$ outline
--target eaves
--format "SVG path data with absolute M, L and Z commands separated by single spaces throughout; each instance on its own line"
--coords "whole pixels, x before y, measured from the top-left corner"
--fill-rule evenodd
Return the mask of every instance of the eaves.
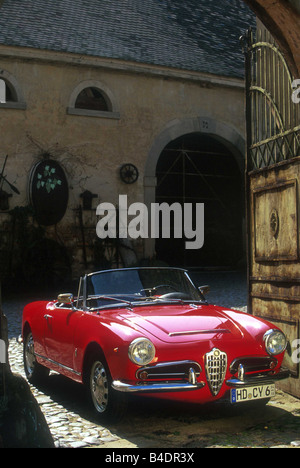
M 99 57 L 53 51 L 31 48 L 16 47 L 0 45 L 0 57 L 8 59 L 33 62 L 38 63 L 49 63 L 62 66 L 63 65 L 81 67 L 88 67 L 125 73 L 156 77 L 175 80 L 196 82 L 203 87 L 210 88 L 215 87 L 230 88 L 240 90 L 245 89 L 245 83 L 244 79 L 236 77 L 229 77 L 225 75 L 216 75 L 205 73 L 198 71 L 184 70 L 173 68 L 117 59 L 110 59 Z

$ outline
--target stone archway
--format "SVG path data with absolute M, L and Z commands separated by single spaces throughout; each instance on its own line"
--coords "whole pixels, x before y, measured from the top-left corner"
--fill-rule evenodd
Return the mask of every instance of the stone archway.
M 170 122 L 160 134 L 156 138 L 150 150 L 146 164 L 144 183 L 144 199 L 149 211 L 151 204 L 156 202 L 157 182 L 157 176 L 156 171 L 158 162 L 165 148 L 172 142 L 177 140 L 186 135 L 196 134 L 204 136 L 217 142 L 225 148 L 231 154 L 240 173 L 241 177 L 241 181 L 243 181 L 245 155 L 245 142 L 243 136 L 234 128 L 220 121 L 206 117 L 195 117 L 190 119 L 176 120 Z M 145 257 L 150 258 L 154 256 L 156 251 L 156 240 L 150 238 L 145 240 Z

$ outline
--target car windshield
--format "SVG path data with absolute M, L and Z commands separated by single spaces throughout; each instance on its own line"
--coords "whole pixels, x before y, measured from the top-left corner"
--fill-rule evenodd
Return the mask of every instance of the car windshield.
M 204 301 L 204 299 L 200 292 L 193 284 L 186 271 L 172 268 L 134 268 L 128 269 L 112 270 L 91 274 L 86 277 L 87 307 L 94 308 L 104 306 L 103 302 L 119 303 L 126 302 L 132 305 L 136 303 L 160 302 L 164 301 L 173 302 L 191 301 L 195 302 Z

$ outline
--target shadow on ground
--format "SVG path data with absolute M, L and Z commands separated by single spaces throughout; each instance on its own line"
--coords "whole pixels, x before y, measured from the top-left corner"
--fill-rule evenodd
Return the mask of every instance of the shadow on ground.
M 112 423 L 104 422 L 96 418 L 86 402 L 85 390 L 82 386 L 59 375 L 53 374 L 49 378 L 41 390 L 52 399 L 58 403 L 63 405 L 67 410 L 76 412 L 80 417 L 107 428 L 119 437 L 120 441 L 111 445 L 124 448 L 128 447 L 147 448 L 200 448 L 216 446 L 228 447 L 243 446 L 268 446 L 288 444 L 293 440 L 299 438 L 300 424 L 300 401 L 291 397 L 290 406 L 287 402 L 287 395 L 280 392 L 273 402 L 264 407 L 239 407 L 233 408 L 230 404 L 190 405 L 177 402 L 134 396 L 130 397 L 127 414 L 123 420 Z

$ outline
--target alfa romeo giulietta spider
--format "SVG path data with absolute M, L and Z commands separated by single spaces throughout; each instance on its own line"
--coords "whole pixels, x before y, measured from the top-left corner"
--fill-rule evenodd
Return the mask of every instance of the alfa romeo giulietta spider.
M 23 311 L 22 334 L 24 350 L 24 367 L 29 382 L 36 384 L 53 370 L 86 386 L 93 409 L 101 416 L 115 417 L 123 413 L 128 394 L 142 394 L 152 397 L 171 399 L 199 404 L 220 400 L 236 404 L 252 401 L 267 402 L 275 393 L 275 382 L 288 377 L 289 372 L 281 366 L 288 341 L 283 332 L 272 324 L 246 313 L 209 304 L 205 298 L 207 287 L 196 287 L 186 270 L 174 268 L 131 268 L 104 271 L 87 274 L 80 279 L 78 294 L 60 294 L 56 300 L 34 302 L 26 306 Z

